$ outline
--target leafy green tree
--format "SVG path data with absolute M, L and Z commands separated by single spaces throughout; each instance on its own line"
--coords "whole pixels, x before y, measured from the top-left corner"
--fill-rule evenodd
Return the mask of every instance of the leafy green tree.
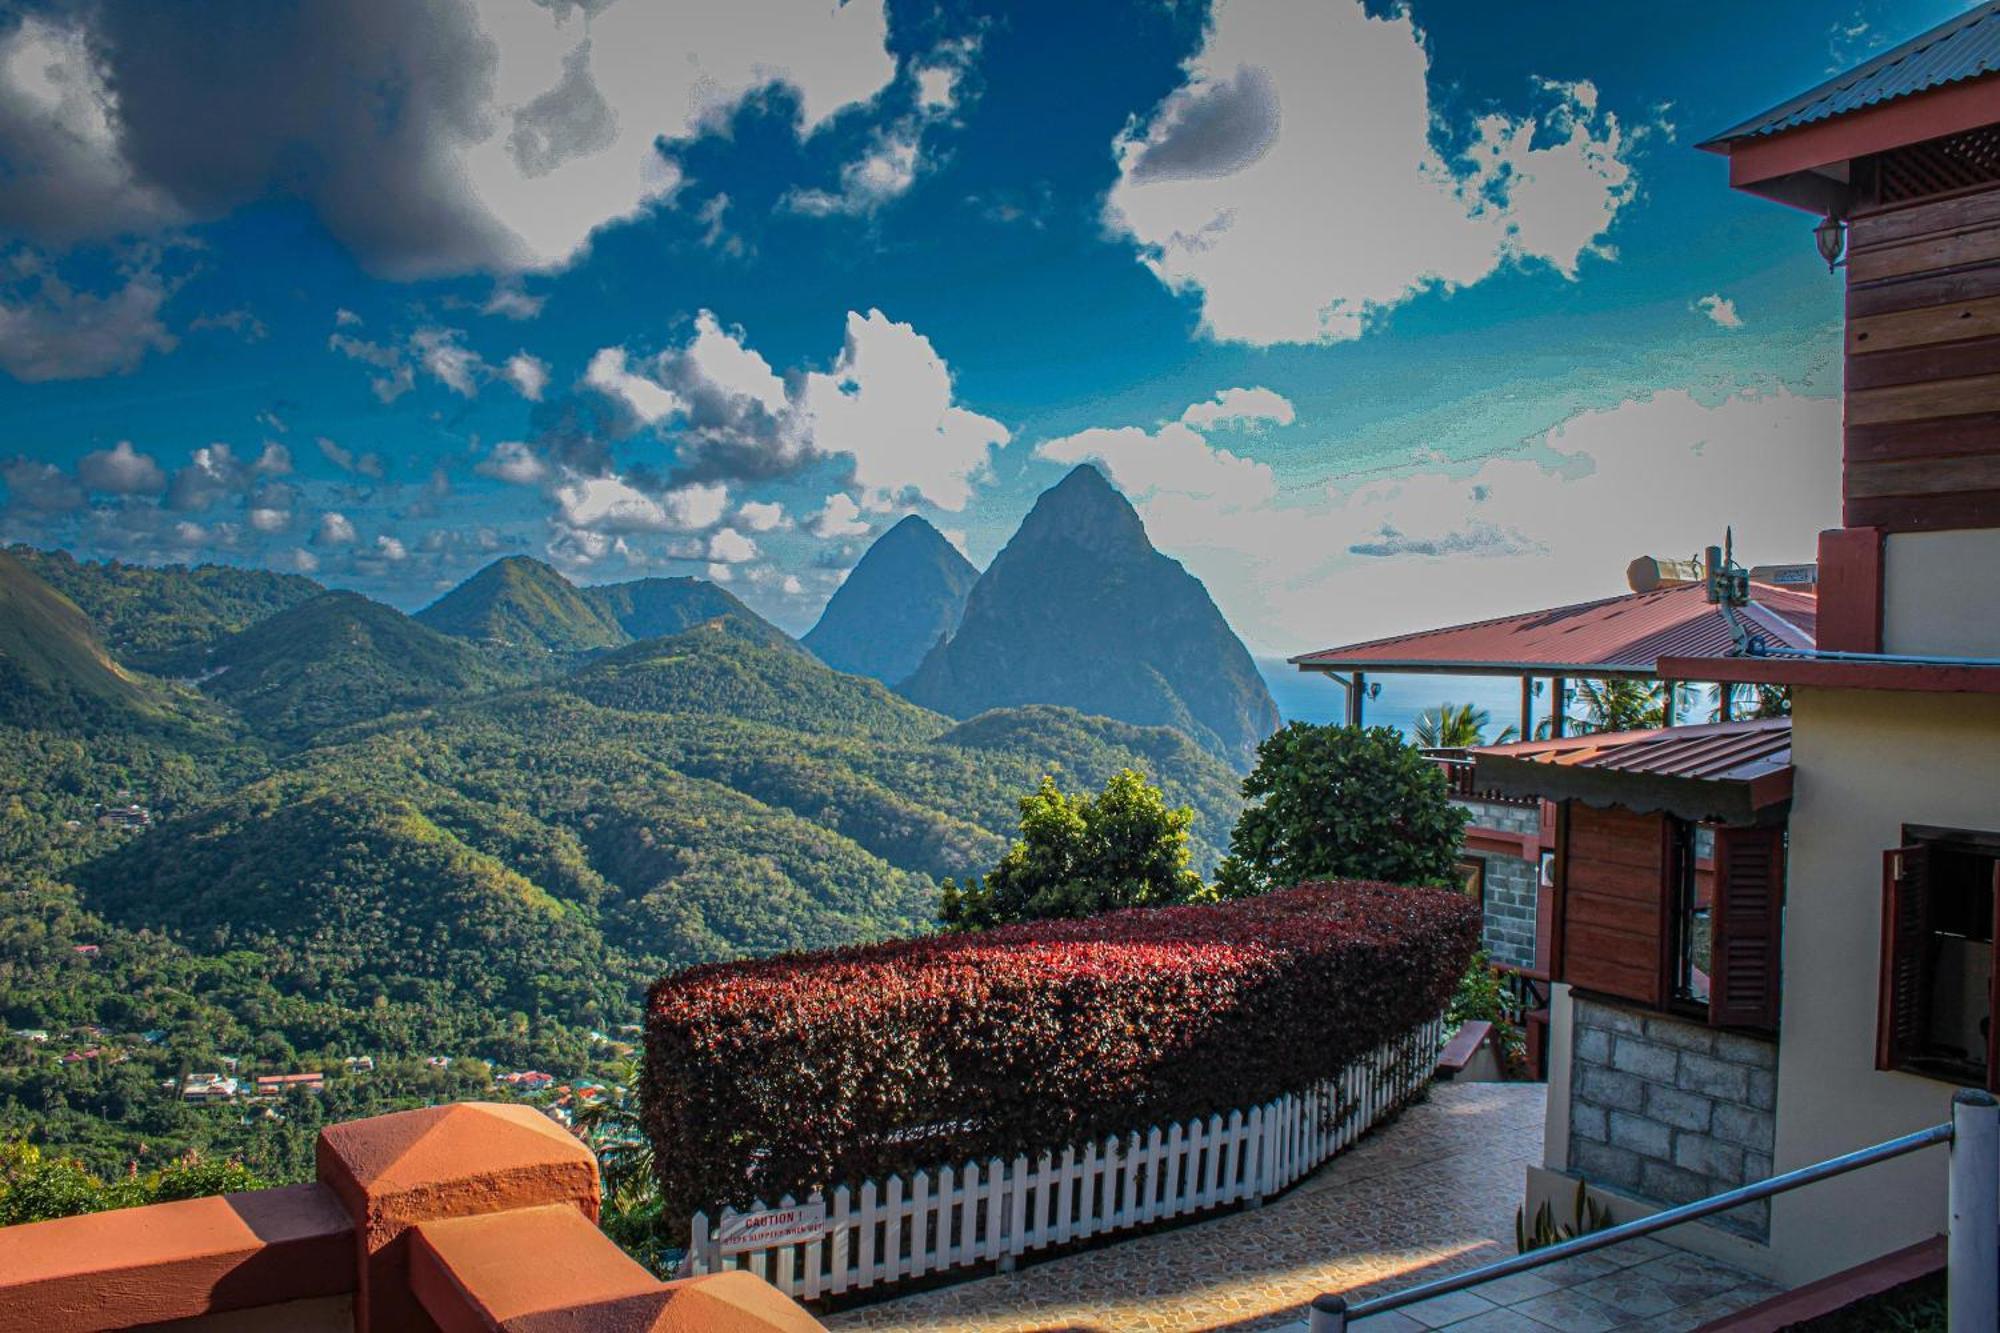
M 1217 887 L 1225 896 L 1245 896 L 1312 880 L 1351 878 L 1406 884 L 1451 883 L 1467 812 L 1450 800 L 1443 771 L 1391 727 L 1361 729 L 1293 722 L 1261 743 L 1256 766 L 1243 785 L 1248 805 L 1231 836 L 1231 853 L 1219 869 Z
M 1777 718 L 1791 716 L 1791 691 L 1788 685 L 1740 685 L 1730 684 L 1718 688 L 1728 691 L 1731 702 L 1731 716 L 1737 720 Z M 1710 712 L 1710 721 L 1717 722 L 1722 720 L 1721 696 L 1719 692 Z
M 1491 720 L 1489 712 L 1470 703 L 1456 705 L 1446 702 L 1418 715 L 1414 726 L 1416 744 L 1425 748 L 1468 748 L 1487 744 L 1486 732 Z M 1504 743 L 1515 738 L 1517 728 L 1508 724 L 1489 743 Z
M 1010 922 L 1058 917 L 1080 917 L 1122 908 L 1193 902 L 1206 893 L 1200 878 L 1190 867 L 1189 830 L 1195 817 L 1190 807 L 1168 808 L 1162 792 L 1132 768 L 1114 774 L 1098 797 L 1066 794 L 1046 775 L 1037 791 L 1020 801 L 1020 836 L 990 875 L 961 885 L 946 879 L 940 912 L 946 926 L 977 929 Z

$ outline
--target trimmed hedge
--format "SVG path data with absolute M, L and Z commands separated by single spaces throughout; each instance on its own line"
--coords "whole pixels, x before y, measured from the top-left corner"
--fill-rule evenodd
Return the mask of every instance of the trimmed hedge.
M 656 983 L 649 997 L 643 1107 L 669 1219 L 936 1164 L 1049 1149 L 1116 1132 L 1258 1103 L 1334 1075 L 1356 1057 L 1441 1012 L 1477 948 L 1478 907 L 1456 891 L 1342 882 L 1314 884 L 1220 905 L 1143 909 L 803 955 L 694 967 Z

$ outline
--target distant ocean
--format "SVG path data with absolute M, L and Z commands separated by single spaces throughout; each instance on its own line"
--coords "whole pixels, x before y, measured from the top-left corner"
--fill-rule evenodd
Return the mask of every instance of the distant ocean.
M 1455 705 L 1469 702 L 1490 712 L 1492 720 L 1489 736 L 1519 719 L 1519 684 L 1512 678 L 1478 676 L 1386 675 L 1380 676 L 1381 694 L 1366 703 L 1364 720 L 1370 725 L 1392 726 L 1411 736 L 1419 714 L 1447 702 Z M 1281 659 L 1256 658 L 1256 663 L 1285 721 L 1325 723 L 1345 720 L 1345 690 L 1321 674 L 1301 672 Z M 1547 705 L 1538 699 L 1538 711 Z

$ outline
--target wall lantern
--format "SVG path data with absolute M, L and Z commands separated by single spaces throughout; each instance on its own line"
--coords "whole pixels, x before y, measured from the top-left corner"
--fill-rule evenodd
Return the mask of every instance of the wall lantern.
M 1815 242 L 1821 258 L 1826 262 L 1830 273 L 1837 267 L 1845 250 L 1846 240 L 1846 223 L 1830 213 L 1814 229 Z

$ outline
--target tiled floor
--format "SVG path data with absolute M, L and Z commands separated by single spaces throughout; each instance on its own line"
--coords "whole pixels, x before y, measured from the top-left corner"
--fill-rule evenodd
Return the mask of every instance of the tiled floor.
M 1538 1085 L 1444 1084 L 1429 1099 L 1266 1207 L 969 1282 L 847 1312 L 826 1321 L 834 1329 L 1000 1333 L 1228 1330 L 1232 1333 L 1300 1328 L 1306 1302 L 1323 1291 L 1370 1295 L 1513 1254 L 1512 1228 L 1528 1162 L 1540 1159 L 1544 1090 Z M 1451 1327 L 1464 1333 L 1691 1329 L 1723 1312 L 1764 1299 L 1773 1289 L 1721 1265 L 1652 1242 L 1641 1241 L 1352 1325 L 1360 1333 Z

